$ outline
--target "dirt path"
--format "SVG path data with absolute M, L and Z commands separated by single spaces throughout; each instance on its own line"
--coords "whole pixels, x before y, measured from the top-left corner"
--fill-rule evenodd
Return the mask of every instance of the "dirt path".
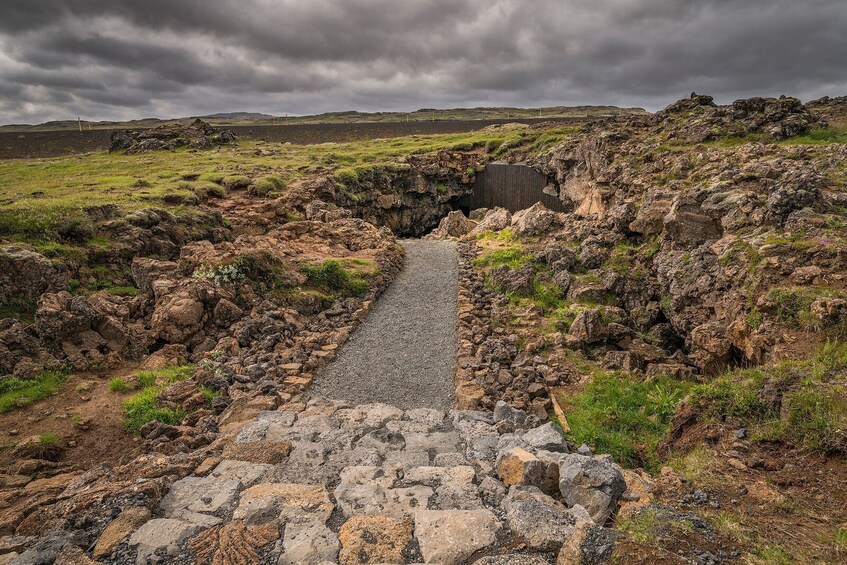
M 342 348 L 337 358 L 313 384 L 310 392 L 327 398 L 342 399 L 355 403 L 384 402 L 406 409 L 420 407 L 447 409 L 452 405 L 454 392 L 453 382 L 456 342 L 457 257 L 455 243 L 442 241 L 406 240 L 403 244 L 407 254 L 405 267 L 378 302 L 373 311 Z

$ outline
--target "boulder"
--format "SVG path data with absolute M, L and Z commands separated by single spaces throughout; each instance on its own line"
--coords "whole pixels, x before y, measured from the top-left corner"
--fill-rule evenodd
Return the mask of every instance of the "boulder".
M 687 197 L 680 197 L 672 206 L 670 210 L 663 220 L 665 237 L 676 244 L 684 248 L 692 247 L 720 239 L 723 234 L 723 229 L 719 220 L 713 218 L 703 212 L 696 201 L 692 201 Z
M 71 277 L 70 271 L 62 265 L 55 265 L 48 259 L 27 245 L 16 244 L 12 245 L 0 246 L 0 303 L 5 303 L 14 300 L 20 302 L 33 302 L 42 294 L 46 292 L 55 292 L 66 288 Z
M 129 535 L 151 518 L 151 512 L 146 508 L 140 507 L 126 509 L 122 513 L 110 523 L 99 537 L 91 555 L 96 559 L 102 559 L 109 556 L 114 549 Z
M 147 522 L 131 535 L 128 543 L 130 547 L 138 550 L 138 563 L 144 563 L 158 551 L 163 550 L 168 553 L 175 554 L 179 552 L 181 543 L 201 529 L 201 525 L 181 520 L 166 518 L 157 518 Z
M 491 269 L 488 273 L 488 281 L 493 285 L 507 291 L 523 293 L 528 293 L 532 290 L 534 272 L 530 265 L 525 265 L 518 269 L 514 269 L 506 265 L 504 265 Z
M 552 422 L 548 422 L 542 425 L 525 432 L 521 437 L 529 446 L 536 450 L 542 450 L 554 452 L 568 452 L 568 445 L 564 438 L 561 428 L 556 424 Z
M 519 485 L 524 486 L 534 486 L 549 494 L 556 492 L 558 479 L 558 464 L 552 460 L 542 460 L 531 453 L 520 447 L 512 447 L 499 452 L 496 462 L 497 475 L 503 483 L 509 486 Z
M 485 214 L 470 233 L 475 234 L 481 234 L 489 231 L 498 232 L 510 226 L 512 218 L 512 214 L 505 208 L 498 207 L 493 209 L 487 210 Z
M 594 309 L 586 309 L 578 314 L 570 326 L 569 333 L 578 343 L 585 344 L 591 344 L 605 341 L 608 335 L 606 324 L 598 310 Z
M 539 202 L 528 208 L 515 213 L 512 217 L 511 222 L 512 228 L 515 234 L 522 235 L 542 235 L 546 233 L 553 227 L 557 220 L 556 213 L 546 208 L 543 204 Z
M 563 295 L 567 294 L 571 284 L 571 277 L 570 273 L 566 270 L 562 269 L 557 272 L 553 275 L 553 282 L 559 287 L 560 291 Z
M 556 565 L 600 565 L 611 560 L 614 550 L 615 542 L 619 535 L 615 530 L 595 525 L 585 521 L 581 521 L 576 524 L 572 534 L 562 547 L 558 554 Z
M 339 564 L 344 565 L 361 565 L 369 563 L 401 563 L 405 561 L 405 556 L 406 547 L 412 542 L 414 521 L 409 518 L 392 518 L 381 516 L 354 516 L 344 523 L 339 532 L 341 547 L 339 554 Z
M 433 232 L 433 234 L 442 237 L 460 237 L 470 233 L 473 229 L 477 227 L 477 223 L 467 218 L 462 211 L 457 210 L 449 212 L 446 217 L 442 219 L 438 226 Z
M 530 550 L 558 552 L 564 542 L 568 540 L 573 533 L 577 518 L 561 503 L 532 486 L 513 486 L 503 503 L 507 523 L 511 529 Z
M 163 279 L 175 279 L 179 273 L 179 264 L 168 261 L 164 261 L 143 257 L 139 257 L 134 259 L 131 265 L 131 273 L 133 281 L 140 291 L 152 296 L 153 292 L 153 283 L 158 280 Z
M 501 524 L 490 510 L 420 510 L 415 515 L 415 537 L 417 538 L 424 561 L 428 563 L 439 563 L 443 565 L 455 565 L 464 562 L 475 553 L 494 544 Z
M 110 133 L 110 152 L 123 151 L 128 154 L 134 154 L 157 150 L 171 150 L 181 147 L 188 146 L 195 149 L 207 149 L 217 145 L 232 143 L 236 140 L 236 135 L 230 130 L 218 130 L 197 117 L 190 125 L 164 125 L 144 130 L 115 130 Z
M 493 414 L 495 424 L 505 421 L 511 422 L 516 426 L 524 424 L 527 418 L 527 414 L 524 410 L 516 409 L 506 402 L 502 400 L 498 400 L 495 406 Z
M 570 506 L 579 505 L 586 509 L 594 522 L 602 525 L 614 513 L 619 499 L 626 489 L 626 483 L 621 470 L 609 457 L 574 454 L 563 454 L 559 460 L 559 489 L 566 504 Z
M 221 298 L 215 306 L 213 310 L 213 319 L 216 324 L 226 328 L 243 317 L 244 313 L 235 303 L 225 298 Z
M 166 295 L 157 302 L 150 323 L 150 334 L 155 339 L 161 339 L 171 343 L 184 343 L 188 341 L 202 328 L 206 314 L 204 305 L 190 288 L 183 288 L 171 294 Z
M 321 521 L 317 520 L 300 520 L 286 523 L 282 544 L 283 552 L 278 561 L 278 565 L 316 565 L 326 562 L 335 562 L 338 556 L 339 550 L 338 536 Z

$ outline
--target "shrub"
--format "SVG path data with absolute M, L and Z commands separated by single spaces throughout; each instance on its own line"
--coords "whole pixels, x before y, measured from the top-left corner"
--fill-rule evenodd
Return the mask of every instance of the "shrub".
M 319 266 L 305 266 L 301 267 L 302 272 L 307 276 L 309 285 L 332 292 L 339 292 L 356 296 L 364 294 L 368 291 L 369 287 L 368 283 L 360 277 L 351 275 L 337 260 L 326 260 Z
M 218 286 L 222 286 L 236 282 L 244 279 L 244 272 L 239 261 L 227 264 L 214 266 L 204 265 L 197 268 L 191 276 L 195 279 L 199 279 L 203 278 L 211 280 Z

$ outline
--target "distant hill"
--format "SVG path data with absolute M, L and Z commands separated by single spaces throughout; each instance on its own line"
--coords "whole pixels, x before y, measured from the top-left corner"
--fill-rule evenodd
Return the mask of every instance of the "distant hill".
M 547 118 L 585 118 L 621 115 L 647 114 L 643 108 L 623 108 L 612 106 L 555 106 L 537 108 L 489 107 L 442 109 L 421 109 L 411 112 L 378 112 L 370 113 L 354 111 L 333 112 L 313 115 L 297 116 L 274 116 L 262 113 L 242 112 L 219 113 L 201 117 L 215 126 L 283 125 L 306 124 L 374 123 L 387 122 L 422 121 L 472 120 Z M 147 128 L 178 123 L 188 123 L 195 117 L 169 119 L 147 118 L 122 122 L 106 121 L 93 122 L 72 120 L 54 121 L 36 125 L 20 124 L 0 126 L 0 131 L 51 131 L 74 130 L 130 129 Z
M 219 113 L 201 116 L 201 118 L 208 121 L 216 118 L 220 118 L 240 120 L 267 120 L 275 118 L 271 115 L 262 113 L 240 112 L 232 112 L 230 113 Z

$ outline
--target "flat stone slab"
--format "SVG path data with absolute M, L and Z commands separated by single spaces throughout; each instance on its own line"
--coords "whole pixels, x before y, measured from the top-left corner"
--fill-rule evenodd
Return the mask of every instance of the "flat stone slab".
M 144 565 L 157 550 L 164 549 L 167 554 L 173 556 L 179 553 L 179 545 L 190 536 L 199 531 L 203 527 L 185 521 L 165 518 L 157 518 L 147 522 L 131 535 L 128 546 L 137 548 L 137 563 Z
M 463 562 L 476 552 L 494 544 L 501 525 L 494 514 L 488 510 L 465 511 L 461 510 L 421 510 L 415 514 L 415 536 L 418 540 L 425 562 L 452 565 Z

